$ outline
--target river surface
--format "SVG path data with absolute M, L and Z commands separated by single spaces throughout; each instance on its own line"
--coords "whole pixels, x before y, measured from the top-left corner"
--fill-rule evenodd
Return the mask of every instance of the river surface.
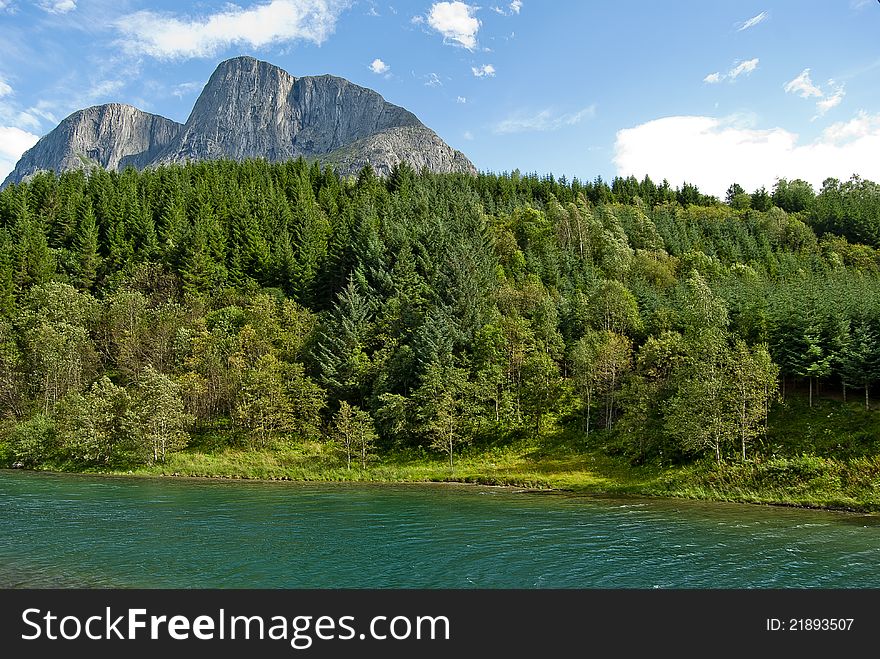
M 669 500 L 595 498 L 454 485 L 394 485 L 304 484 L 95 477 L 0 470 L 0 587 L 253 588 L 743 588 L 880 587 L 880 517 L 771 507 Z

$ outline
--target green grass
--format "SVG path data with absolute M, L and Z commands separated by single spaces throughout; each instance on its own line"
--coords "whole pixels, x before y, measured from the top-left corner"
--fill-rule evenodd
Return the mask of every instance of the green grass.
M 151 476 L 179 476 L 304 481 L 417 482 L 459 482 L 527 488 L 567 490 L 580 493 L 688 498 L 880 512 L 880 415 L 855 402 L 847 404 L 826 400 L 817 401 L 812 409 L 799 397 L 777 406 L 771 418 L 770 439 L 752 446 L 746 463 L 732 458 L 718 465 L 712 458 L 684 464 L 662 464 L 656 460 L 637 465 L 610 436 L 594 434 L 589 444 L 578 432 L 562 431 L 534 437 L 499 438 L 470 447 L 457 457 L 452 471 L 445 456 L 423 450 L 398 451 L 383 455 L 364 470 L 355 465 L 349 471 L 329 445 L 319 442 L 280 442 L 271 448 L 255 449 L 230 445 L 222 430 L 197 436 L 189 450 L 170 455 L 166 463 L 111 471 Z M 53 467 L 71 469 L 70 464 Z
M 806 454 L 843 459 L 880 455 L 880 411 L 865 411 L 864 401 L 855 394 L 846 405 L 838 400 L 816 399 L 811 409 L 805 396 L 790 397 L 783 403 L 775 405 L 771 420 L 771 436 L 772 442 L 762 448 L 763 453 L 792 456 Z
M 541 440 L 521 440 L 502 447 L 469 450 L 457 457 L 452 470 L 444 457 L 422 451 L 397 452 L 386 455 L 363 470 L 355 466 L 350 470 L 322 443 L 284 443 L 270 449 L 220 448 L 208 452 L 192 449 L 171 455 L 166 463 L 132 470 L 135 474 L 310 481 L 421 482 L 452 481 L 542 489 L 563 489 L 597 493 L 620 492 L 637 493 L 660 478 L 667 470 L 651 467 L 632 467 L 627 461 L 597 452 L 572 452 L 564 448 L 547 452 Z

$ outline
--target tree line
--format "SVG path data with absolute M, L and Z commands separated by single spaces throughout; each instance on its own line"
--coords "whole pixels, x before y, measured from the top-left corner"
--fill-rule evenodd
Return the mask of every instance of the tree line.
M 734 183 L 723 203 L 686 184 L 680 188 L 632 178 L 587 182 L 519 174 L 435 175 L 400 166 L 384 180 L 366 168 L 354 179 L 300 160 L 281 164 L 217 161 L 143 171 L 43 173 L 0 191 L 0 453 L 7 462 L 93 466 L 157 463 L 205 433 L 220 434 L 228 444 L 270 449 L 283 441 L 330 441 L 348 468 L 363 468 L 387 451 L 423 446 L 453 461 L 464 445 L 504 436 L 537 435 L 561 428 L 616 437 L 635 459 L 748 458 L 756 441 L 765 441 L 769 407 L 795 385 L 808 388 L 810 397 L 822 387 L 869 400 L 880 375 L 880 189 L 868 180 L 826 181 L 818 195 L 804 181 L 779 180 L 773 190 L 747 193 Z

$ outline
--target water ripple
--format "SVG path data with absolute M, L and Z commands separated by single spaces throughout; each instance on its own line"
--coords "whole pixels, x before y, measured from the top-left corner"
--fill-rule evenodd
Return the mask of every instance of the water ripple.
M 0 587 L 238 587 L 667 588 L 880 587 L 880 525 L 874 517 L 764 507 L 657 500 L 630 500 L 530 495 L 494 489 L 430 486 L 312 485 L 98 478 L 0 471 L 0 516 L 5 522 L 0 539 Z

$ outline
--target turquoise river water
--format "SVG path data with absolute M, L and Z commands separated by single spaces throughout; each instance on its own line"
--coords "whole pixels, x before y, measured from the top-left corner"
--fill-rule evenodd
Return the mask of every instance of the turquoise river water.
M 771 507 L 668 500 L 595 498 L 455 485 L 369 485 L 267 483 L 202 480 L 120 478 L 0 471 L 0 587 L 295 588 L 742 588 L 880 587 L 880 517 Z

